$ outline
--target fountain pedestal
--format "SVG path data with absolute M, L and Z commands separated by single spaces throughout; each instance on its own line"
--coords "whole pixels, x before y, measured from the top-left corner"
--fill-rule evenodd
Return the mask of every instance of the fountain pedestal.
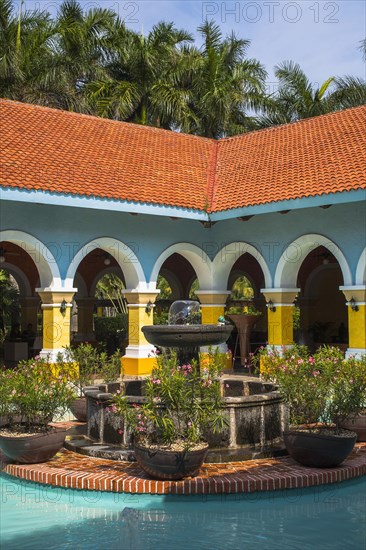
M 250 349 L 250 336 L 252 329 L 254 325 L 258 320 L 258 315 L 236 314 L 232 314 L 227 316 L 228 318 L 232 320 L 236 327 L 237 328 L 240 348 L 240 355 L 241 365 L 245 367 L 246 361 L 249 357 Z M 233 360 L 235 360 L 236 350 L 236 345 L 234 355 Z M 248 371 L 251 372 L 250 366 Z

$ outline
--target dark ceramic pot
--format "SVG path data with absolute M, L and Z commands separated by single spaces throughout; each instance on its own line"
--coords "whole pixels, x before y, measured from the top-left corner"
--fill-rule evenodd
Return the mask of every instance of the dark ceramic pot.
M 328 468 L 337 466 L 345 460 L 352 450 L 355 444 L 357 437 L 355 433 L 350 431 L 348 436 L 333 434 L 314 433 L 309 431 L 301 431 L 291 430 L 284 433 L 284 440 L 287 450 L 291 457 L 299 463 L 303 465 L 311 467 Z
M 6 457 L 16 462 L 29 464 L 45 462 L 54 456 L 64 444 L 67 429 L 54 427 L 47 432 L 31 435 L 24 434 L 22 437 L 0 436 L 0 448 Z
M 361 413 L 354 418 L 343 422 L 342 424 L 342 428 L 353 431 L 357 434 L 357 440 L 361 442 L 366 442 L 366 413 Z
M 197 475 L 203 463 L 208 451 L 208 445 L 204 448 L 199 450 L 185 451 L 178 451 L 163 449 L 162 450 L 145 447 L 136 443 L 134 447 L 136 460 L 141 467 L 146 472 L 154 479 L 167 480 L 178 480 L 188 476 L 193 477 Z
M 70 410 L 75 417 L 79 422 L 86 422 L 87 420 L 87 404 L 86 397 L 77 397 L 70 405 Z

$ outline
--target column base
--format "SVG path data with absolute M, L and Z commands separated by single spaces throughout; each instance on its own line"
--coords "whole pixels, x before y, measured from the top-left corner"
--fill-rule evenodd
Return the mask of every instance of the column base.
M 122 371 L 124 375 L 133 376 L 142 376 L 151 375 L 153 369 L 156 365 L 156 357 L 135 357 L 123 356 L 121 359 Z
M 345 353 L 345 358 L 347 359 L 351 357 L 352 356 L 358 359 L 360 359 L 364 356 L 366 355 L 366 349 L 364 348 L 348 348 Z
M 63 348 L 53 349 L 49 349 L 45 348 L 40 351 L 39 356 L 48 360 L 49 363 L 56 363 L 58 354 L 61 354 L 63 357 L 65 354 L 65 349 Z

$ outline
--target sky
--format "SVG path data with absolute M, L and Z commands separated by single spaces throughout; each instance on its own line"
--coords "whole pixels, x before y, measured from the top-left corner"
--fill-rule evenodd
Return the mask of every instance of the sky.
M 99 7 L 111 8 L 118 13 L 128 27 L 146 33 L 159 21 L 173 21 L 178 28 L 182 28 L 189 31 L 199 39 L 197 28 L 206 19 L 215 21 L 221 28 L 224 35 L 235 33 L 238 37 L 252 40 L 247 56 L 260 60 L 268 72 L 268 85 L 270 92 L 276 90 L 276 82 L 272 68 L 281 61 L 290 60 L 297 62 L 315 85 L 319 85 L 331 76 L 351 75 L 366 78 L 366 65 L 358 48 L 362 39 L 366 37 L 366 3 L 362 0 L 299 0 L 295 1 L 285 0 L 228 1 L 172 0 L 79 0 L 84 9 Z M 25 0 L 25 6 L 31 10 L 35 6 L 55 14 L 61 0 Z M 21 0 L 15 0 L 14 4 L 19 4 Z

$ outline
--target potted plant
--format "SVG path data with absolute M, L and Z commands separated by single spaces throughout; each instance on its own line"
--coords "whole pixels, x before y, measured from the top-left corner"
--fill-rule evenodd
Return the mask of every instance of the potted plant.
M 43 358 L 36 358 L 20 363 L 15 370 L 3 370 L 0 374 L 0 414 L 1 418 L 0 439 L 0 448 L 9 459 L 24 463 L 33 463 L 44 462 L 53 456 L 63 445 L 67 429 L 54 427 L 50 423 L 61 418 L 67 410 L 75 395 L 68 381 L 62 373 L 53 367 Z
M 75 347 L 65 347 L 64 353 L 58 355 L 57 362 L 58 366 L 69 378 L 76 392 L 76 396 L 69 408 L 78 421 L 82 422 L 86 422 L 87 418 L 87 406 L 84 388 L 93 384 L 97 377 L 105 382 L 111 382 L 119 378 L 121 366 L 119 349 L 109 358 L 106 352 L 100 352 L 94 347 L 87 343 L 83 343 Z
M 221 363 L 219 355 L 209 353 L 201 372 L 196 363 L 179 365 L 176 352 L 157 354 L 157 362 L 151 376 L 145 381 L 145 402 L 141 404 L 130 404 L 122 394 L 117 394 L 114 398 L 113 410 L 124 418 L 126 426 L 133 432 L 135 456 L 141 467 L 154 478 L 174 480 L 197 474 L 207 454 L 208 444 L 203 436 L 207 430 L 220 431 L 226 424 L 223 414 L 219 378 Z
M 345 419 L 357 415 L 363 406 L 366 390 L 366 358 L 358 359 L 354 358 L 344 359 L 343 354 L 338 348 L 325 346 L 318 349 L 314 355 L 310 355 L 305 346 L 295 346 L 289 349 L 280 351 L 273 349 L 268 351 L 262 369 L 263 377 L 276 383 L 289 409 L 290 428 L 284 432 L 284 439 L 288 452 L 296 461 L 307 466 L 320 467 L 333 467 L 341 463 L 352 451 L 357 437 L 355 433 L 341 427 Z
M 247 365 L 250 352 L 250 335 L 252 328 L 262 314 L 261 312 L 251 305 L 247 305 L 245 306 L 231 306 L 226 310 L 225 314 L 236 327 L 238 332 L 240 348 L 240 353 L 241 365 L 243 366 Z M 234 357 L 236 354 L 236 345 L 235 347 Z M 249 365 L 249 372 L 251 372 L 251 368 Z

